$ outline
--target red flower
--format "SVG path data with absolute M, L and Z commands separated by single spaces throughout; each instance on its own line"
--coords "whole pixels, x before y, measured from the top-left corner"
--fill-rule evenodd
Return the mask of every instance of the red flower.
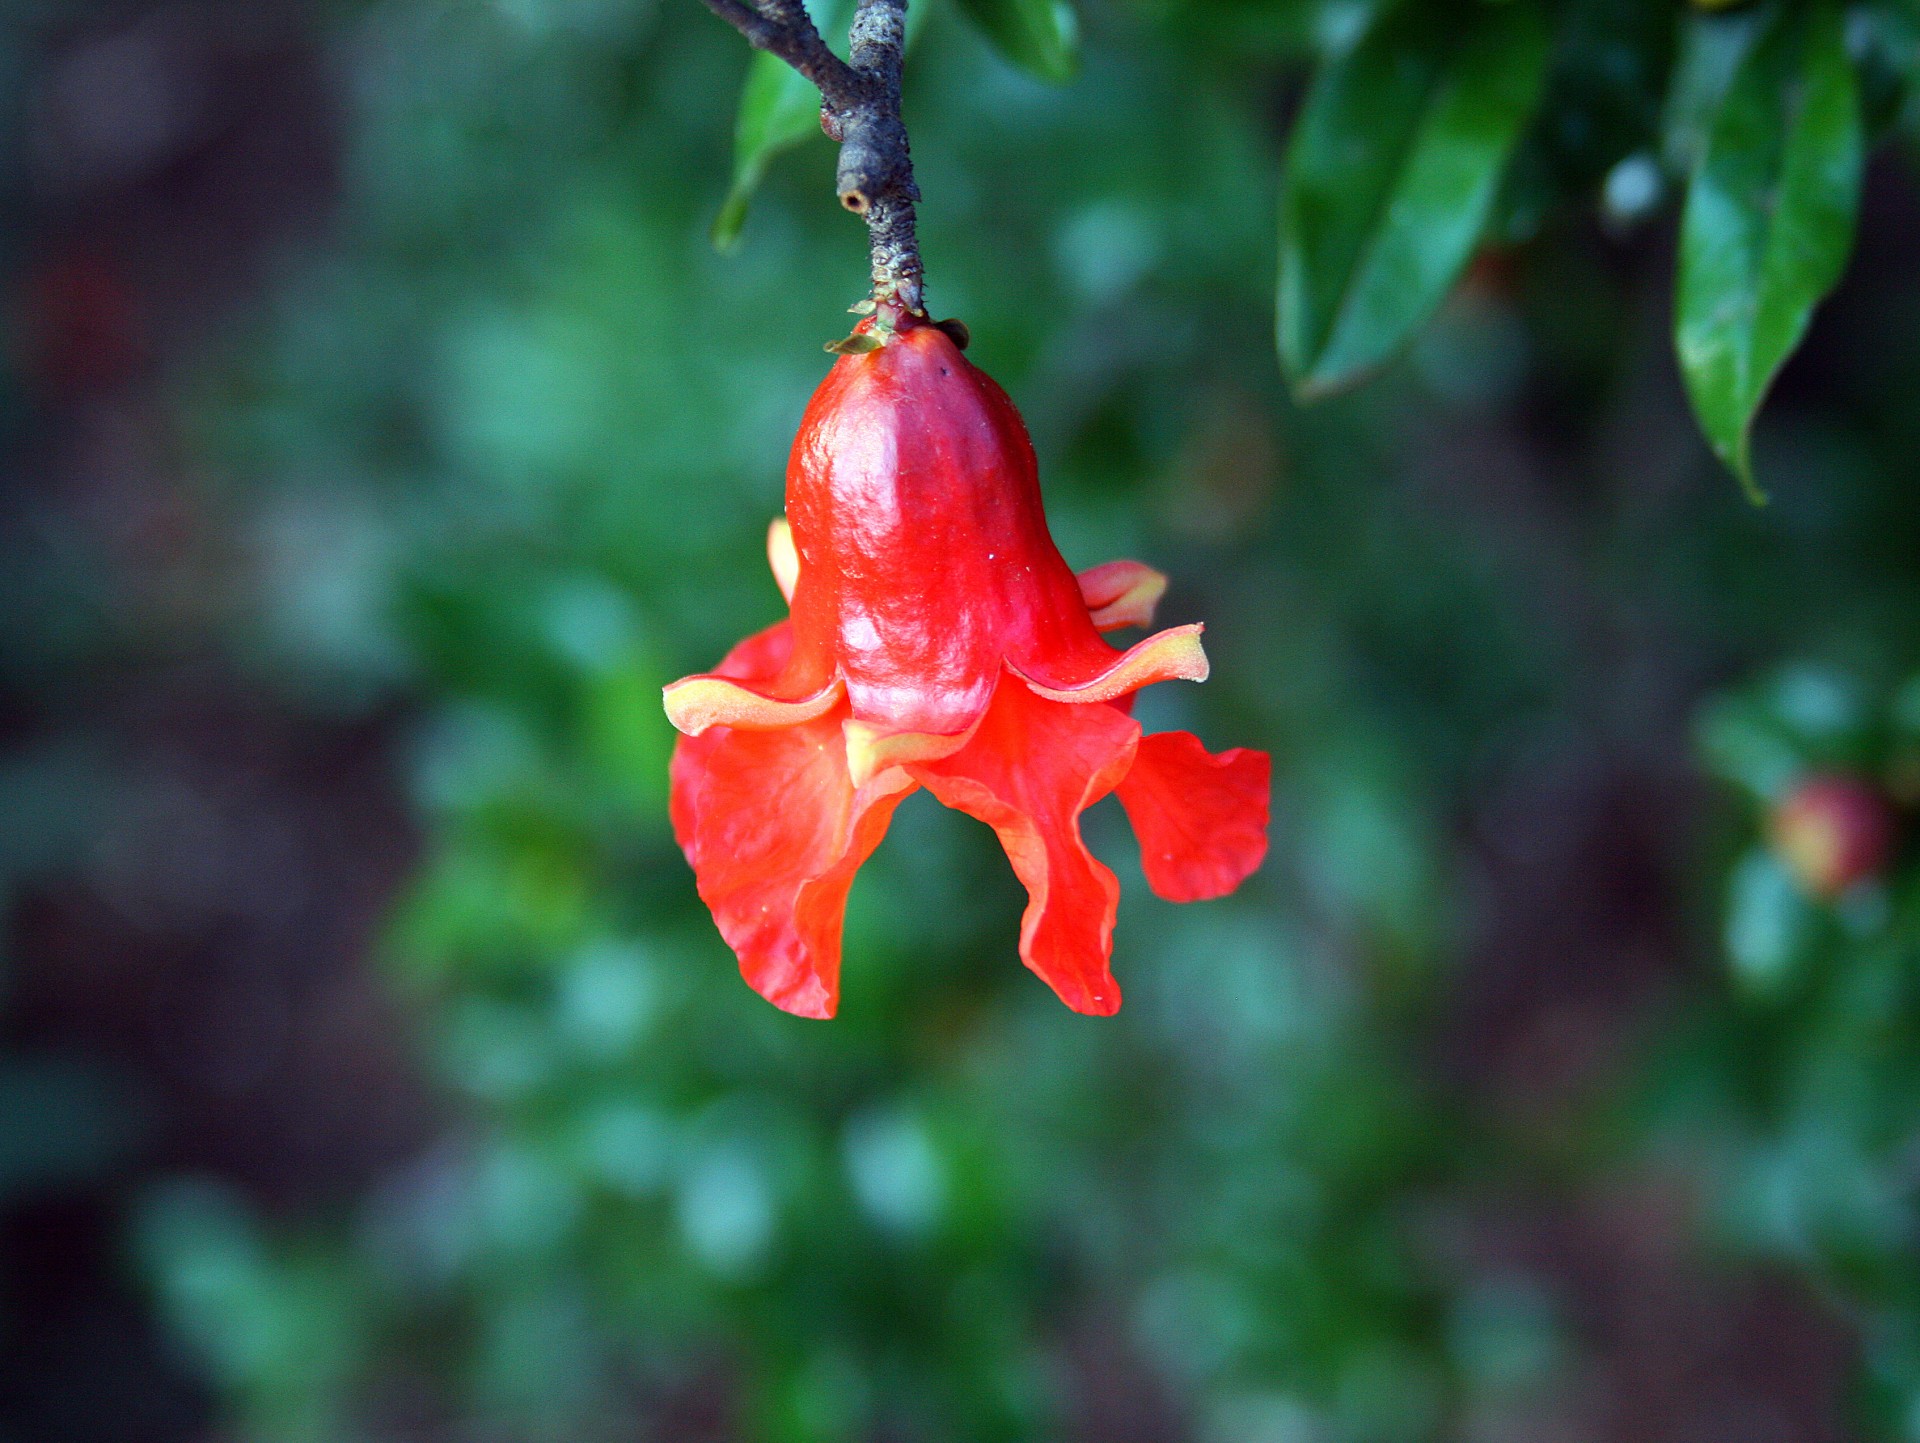
M 903 315 L 875 350 L 839 359 L 806 409 L 788 467 L 787 520 L 773 523 L 768 554 L 792 617 L 738 644 L 714 673 L 687 677 L 665 688 L 666 711 L 682 733 L 672 764 L 672 820 L 702 893 L 748 982 L 777 1006 L 802 1016 L 831 1017 L 837 1004 L 842 916 L 853 875 L 881 840 L 895 806 L 918 787 L 993 827 L 1029 896 L 1020 936 L 1020 955 L 1074 1011 L 1111 1015 L 1121 998 L 1108 966 L 1119 883 L 1083 846 L 1077 820 L 1083 809 L 1116 790 L 1140 840 L 1146 880 L 1160 896 L 1182 902 L 1227 894 L 1258 865 L 1265 853 L 1270 764 L 1266 754 L 1238 748 L 1215 757 L 1184 731 L 1145 736 L 1129 714 L 1132 692 L 1155 681 L 1208 675 L 1197 625 L 1170 628 L 1118 652 L 1099 633 L 1148 622 L 1166 580 L 1138 562 L 1114 562 L 1074 577 L 1046 527 L 1031 444 L 1013 403 L 938 327 Z

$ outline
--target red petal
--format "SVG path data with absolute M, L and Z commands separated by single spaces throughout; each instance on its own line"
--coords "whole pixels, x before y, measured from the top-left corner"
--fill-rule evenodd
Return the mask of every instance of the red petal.
M 778 676 L 784 668 L 793 649 L 793 631 L 790 621 L 781 621 L 748 636 L 730 650 L 712 674 L 746 681 L 764 681 Z M 681 780 L 683 738 L 674 753 L 669 801 L 671 824 L 676 841 L 685 852 L 691 848 L 693 821 L 691 809 L 692 792 Z M 718 739 L 716 734 L 704 746 L 691 749 L 693 755 L 704 757 Z
M 784 730 L 751 732 L 716 727 L 697 738 L 680 737 L 673 758 L 670 812 L 676 837 L 694 867 L 701 892 L 750 985 L 777 1005 L 801 1016 L 831 1017 L 837 1004 L 841 933 L 846 897 L 855 873 L 883 836 L 893 809 L 907 791 L 856 793 L 847 774 L 839 713 Z M 780 622 L 744 639 L 729 652 L 713 674 L 750 682 L 766 682 L 784 672 L 794 646 L 791 623 Z
M 1020 950 L 1023 960 L 1075 1011 L 1099 1015 L 1115 1013 L 1122 999 L 1108 965 L 1119 890 L 1115 876 L 1089 854 L 1079 834 L 1078 814 L 1112 790 L 1132 762 L 1139 726 L 1112 706 L 1051 703 L 1011 678 L 1003 681 L 972 740 L 949 758 L 910 765 L 907 770 L 944 804 L 992 825 L 1030 898 L 1022 922 Z
M 856 792 L 848 776 L 839 714 L 782 730 L 752 731 L 721 728 L 678 740 L 672 767 L 672 813 L 677 837 L 696 873 L 699 890 L 750 985 L 777 1006 L 800 1016 L 832 1017 L 837 1004 L 844 907 L 854 874 L 882 839 L 895 806 L 913 789 L 898 771 Z
M 1142 737 L 1133 766 L 1116 789 L 1140 842 L 1143 871 L 1155 894 L 1178 903 L 1227 895 L 1258 866 L 1267 851 L 1271 762 L 1267 753 L 1238 748 L 1214 756 L 1189 732 L 1169 732 Z
M 1137 561 L 1115 560 L 1079 573 L 1076 578 L 1092 622 L 1102 632 L 1130 627 L 1150 626 L 1157 604 L 1169 586 L 1166 575 Z
M 735 680 L 757 683 L 772 682 L 786 669 L 794 647 L 792 622 L 783 620 L 747 637 L 735 645 L 711 674 Z

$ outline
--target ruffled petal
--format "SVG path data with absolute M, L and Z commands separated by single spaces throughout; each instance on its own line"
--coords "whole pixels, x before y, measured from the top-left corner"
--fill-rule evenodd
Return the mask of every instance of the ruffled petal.
M 1091 856 L 1079 835 L 1078 814 L 1113 789 L 1132 763 L 1140 727 L 1113 706 L 1064 706 L 1044 700 L 1023 685 L 1002 683 L 972 739 L 951 757 L 909 765 L 905 770 L 944 803 L 992 826 L 1029 897 L 1021 928 L 1020 952 L 1023 959 L 1075 1012 L 1112 1015 L 1122 1000 L 1108 965 L 1119 891 L 1115 875 Z
M 1169 586 L 1166 575 L 1138 561 L 1116 560 L 1079 573 L 1076 579 L 1094 626 L 1101 631 L 1150 626 L 1157 604 Z
M 1111 660 L 1082 676 L 1070 678 L 1036 674 L 1035 668 L 1015 668 L 1017 674 L 1035 694 L 1054 701 L 1083 704 L 1111 701 L 1157 682 L 1180 679 L 1204 682 L 1209 674 L 1209 664 L 1200 640 L 1203 625 L 1195 623 L 1161 631 L 1122 653 L 1107 653 Z
M 672 813 L 677 837 L 696 873 L 699 891 L 752 988 L 784 1010 L 804 1017 L 829 1018 L 837 1007 L 842 929 L 846 899 L 856 871 L 881 841 L 897 803 L 915 788 L 898 768 L 856 790 L 847 774 L 839 717 L 833 715 L 781 730 L 755 731 L 721 728 L 678 741 L 672 765 Z
M 792 623 L 781 621 L 750 635 L 734 646 L 715 670 L 715 675 L 753 681 L 764 681 L 778 676 L 785 667 L 792 653 L 794 642 Z M 690 846 L 692 822 L 689 790 L 682 786 L 679 773 L 680 758 L 676 748 L 669 802 L 670 819 L 675 839 L 684 850 Z
M 1240 747 L 1214 756 L 1189 732 L 1168 732 L 1142 737 L 1133 765 L 1116 789 L 1140 842 L 1142 868 L 1154 893 L 1176 903 L 1225 896 L 1258 867 L 1268 848 L 1271 762 L 1268 754 Z

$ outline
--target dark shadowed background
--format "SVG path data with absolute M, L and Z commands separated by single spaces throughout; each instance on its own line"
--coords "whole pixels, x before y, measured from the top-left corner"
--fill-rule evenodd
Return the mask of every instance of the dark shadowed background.
M 1902 805 L 1920 790 L 1920 204 L 1909 123 L 1870 166 L 1854 263 L 1759 422 L 1756 455 L 1773 504 L 1753 508 L 1699 440 L 1672 357 L 1673 177 L 1622 140 L 1636 160 L 1496 236 L 1409 350 L 1366 386 L 1306 408 L 1288 399 L 1272 328 L 1278 159 L 1310 59 L 1343 7 L 1283 0 L 1086 0 L 1077 73 L 1048 85 L 999 57 L 953 4 L 934 3 L 906 73 L 930 295 L 1026 413 L 1068 561 L 1136 556 L 1172 574 L 1168 621 L 1207 620 L 1213 681 L 1148 694 L 1143 719 L 1275 754 L 1274 852 L 1233 899 L 1178 909 L 1148 896 L 1111 801 L 1087 831 L 1123 879 L 1117 1019 L 1076 1018 L 1017 964 L 1020 893 L 987 829 L 916 797 L 852 893 L 842 1016 L 826 1025 L 783 1016 L 740 983 L 667 830 L 662 686 L 779 614 L 761 551 L 794 425 L 866 280 L 862 228 L 832 203 L 832 147 L 814 138 L 774 161 L 730 253 L 713 248 L 747 47 L 693 0 L 10 0 L 0 24 L 0 597 L 0 1438 L 8 1443 L 1083 1440 L 1087 1443 L 1805 1443 L 1920 1438 L 1920 870 L 1898 855 L 1832 905 L 1811 898 L 1763 841 L 1764 811 L 1803 775 L 1843 769 Z M 1568 0 L 1565 14 L 1654 13 L 1654 56 L 1688 20 L 1670 6 Z

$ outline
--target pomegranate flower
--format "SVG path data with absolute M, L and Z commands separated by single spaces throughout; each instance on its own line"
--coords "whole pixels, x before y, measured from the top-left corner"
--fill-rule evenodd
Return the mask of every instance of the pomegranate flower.
M 1116 791 L 1140 841 L 1145 878 L 1159 896 L 1181 902 L 1225 895 L 1257 867 L 1266 851 L 1270 758 L 1243 748 L 1213 756 L 1188 732 L 1145 735 L 1129 714 L 1133 692 L 1156 681 L 1207 677 L 1198 624 L 1167 629 L 1119 652 L 1100 633 L 1148 623 L 1166 579 L 1138 562 L 1117 561 L 1074 576 L 1047 531 L 1030 439 L 1013 404 L 939 326 L 902 313 L 857 328 L 881 344 L 838 359 L 806 410 L 788 465 L 787 515 L 771 528 L 768 557 L 792 615 L 737 645 L 713 673 L 687 677 L 665 688 L 666 712 L 680 732 L 671 775 L 671 821 L 706 902 L 750 985 L 776 1005 L 799 1016 L 830 1017 L 837 1007 L 843 909 L 855 872 L 881 841 L 895 807 L 917 788 L 993 827 L 1029 897 L 1019 940 L 1021 958 L 1076 1012 L 1111 1015 L 1122 1000 L 1109 966 L 1119 884 L 1080 839 L 1079 813 Z

